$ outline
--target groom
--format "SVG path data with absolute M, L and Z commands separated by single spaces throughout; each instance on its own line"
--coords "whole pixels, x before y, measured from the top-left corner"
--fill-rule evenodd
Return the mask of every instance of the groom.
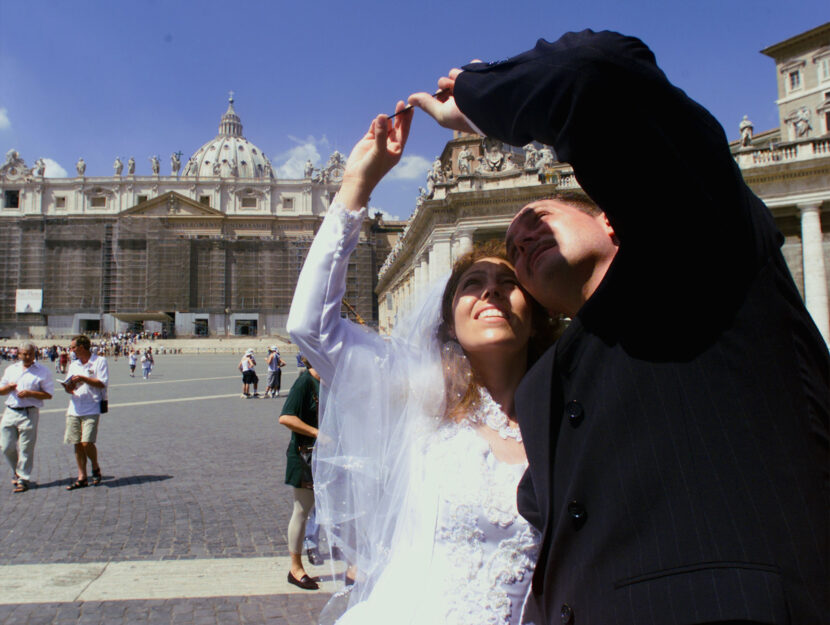
M 614 33 L 569 33 L 552 44 L 541 39 L 532 50 L 497 64 L 473 63 L 438 81 L 447 95 L 414 94 L 409 100 L 449 128 L 479 132 L 518 146 L 534 140 L 554 146 L 560 160 L 570 163 L 587 196 L 565 195 L 532 203 L 518 212 L 506 236 L 520 281 L 550 312 L 573 318 L 566 332 L 525 377 L 516 400 L 530 466 L 519 489 L 519 510 L 544 534 L 532 595 L 547 622 L 567 625 L 719 622 L 828 623 L 828 430 L 830 365 L 827 348 L 804 306 L 780 252 L 783 239 L 764 204 L 744 184 L 720 126 L 708 112 L 667 81 L 649 49 L 639 40 Z

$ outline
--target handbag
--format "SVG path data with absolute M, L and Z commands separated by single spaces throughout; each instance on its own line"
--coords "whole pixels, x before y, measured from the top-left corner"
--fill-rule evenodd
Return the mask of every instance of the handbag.
M 312 461 L 313 445 L 298 445 L 297 448 L 302 472 L 301 479 L 301 488 L 313 488 Z

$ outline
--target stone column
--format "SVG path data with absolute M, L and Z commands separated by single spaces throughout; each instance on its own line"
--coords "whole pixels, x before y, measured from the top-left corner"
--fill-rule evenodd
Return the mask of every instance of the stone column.
M 801 217 L 802 248 L 805 304 L 813 319 L 826 342 L 830 343 L 830 313 L 828 309 L 828 296 L 821 227 L 820 220 L 820 202 L 805 204 L 798 204 Z
M 416 281 L 414 294 L 409 306 L 411 308 L 414 303 L 420 301 L 420 298 L 424 296 L 429 280 L 429 264 L 427 255 L 426 254 L 420 258 L 416 271 Z
M 455 253 L 455 257 L 453 258 L 453 262 L 466 253 L 472 250 L 473 244 L 473 231 L 468 229 L 457 231 L 455 236 L 456 246 Z
M 451 269 L 452 264 L 451 257 L 451 242 L 449 238 L 438 238 L 434 241 L 429 253 L 429 280 L 430 284 L 440 278 Z

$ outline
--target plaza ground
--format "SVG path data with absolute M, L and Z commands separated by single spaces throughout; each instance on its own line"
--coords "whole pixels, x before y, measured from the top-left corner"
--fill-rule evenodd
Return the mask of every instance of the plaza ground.
M 60 389 L 41 411 L 32 489 L 23 494 L 11 494 L 10 467 L 2 463 L 0 489 L 0 622 L 4 624 L 96 624 L 169 623 L 197 625 L 247 623 L 311 624 L 338 584 L 327 565 L 308 571 L 323 578 L 320 591 L 303 591 L 287 584 L 288 558 L 286 531 L 292 508 L 291 488 L 284 485 L 285 451 L 291 433 L 276 422 L 286 393 L 298 374 L 292 355 L 283 374 L 282 399 L 240 400 L 241 382 L 236 355 L 159 355 L 151 379 L 129 378 L 126 359 L 110 360 L 110 412 L 102 417 L 98 438 L 99 458 L 104 478 L 101 485 L 69 492 L 64 489 L 77 474 L 71 447 L 62 443 L 67 395 Z M 266 376 L 263 361 L 257 366 L 262 392 Z

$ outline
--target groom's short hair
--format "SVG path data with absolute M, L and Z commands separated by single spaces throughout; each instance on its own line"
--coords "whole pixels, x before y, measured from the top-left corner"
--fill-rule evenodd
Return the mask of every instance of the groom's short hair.
M 573 207 L 587 214 L 595 217 L 604 213 L 604 212 L 585 192 L 569 190 L 570 191 L 557 191 L 535 201 L 550 200 L 554 200 Z

